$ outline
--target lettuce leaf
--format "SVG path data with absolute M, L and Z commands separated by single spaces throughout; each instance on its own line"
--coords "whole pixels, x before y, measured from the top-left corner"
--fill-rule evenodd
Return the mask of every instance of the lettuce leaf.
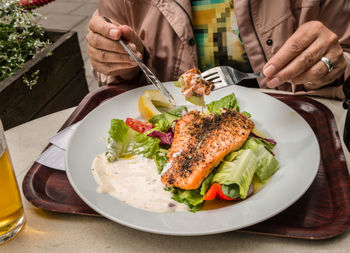
M 178 106 L 180 107 L 176 107 L 175 109 L 168 111 L 168 113 L 179 118 L 180 117 L 181 117 L 184 111 L 187 112 L 188 112 L 188 110 L 186 106 Z
M 200 193 L 200 189 L 192 190 L 185 190 L 177 188 L 169 188 L 168 190 L 173 194 L 172 197 L 175 201 L 186 204 L 190 209 L 191 212 L 194 212 L 199 211 L 203 203 L 203 197 Z
M 224 97 L 219 100 L 213 101 L 211 103 L 207 104 L 208 111 L 211 113 L 216 113 L 220 114 L 221 113 L 221 109 L 224 108 L 226 109 L 233 110 L 233 109 L 239 112 L 239 108 L 236 97 L 234 93 Z
M 214 172 L 211 172 L 205 180 L 204 180 L 199 188 L 194 190 L 185 190 L 177 188 L 169 188 L 170 192 L 173 194 L 172 198 L 178 202 L 186 204 L 190 209 L 190 211 L 194 212 L 199 211 L 204 201 L 203 199 L 206 193 L 210 187 L 212 183 L 212 180 L 214 176 Z
M 257 165 L 256 174 L 259 180 L 263 183 L 264 183 L 269 179 L 270 179 L 273 174 L 279 169 L 279 163 L 275 157 L 262 145 L 259 145 L 255 152 L 257 155 Z
M 168 132 L 170 125 L 169 121 L 165 120 L 161 120 L 157 121 L 154 125 L 154 127 L 155 128 L 151 129 L 150 133 L 152 131 L 160 131 L 166 133 Z
M 242 112 L 240 112 L 246 116 L 246 117 L 251 118 L 252 115 L 248 112 L 244 111 Z
M 157 151 L 159 150 L 159 139 L 155 138 L 149 137 L 134 130 L 128 127 L 124 121 L 119 119 L 111 119 L 111 126 L 109 132 L 109 136 L 106 155 L 109 161 L 113 161 L 118 159 L 122 157 L 126 157 L 136 155 L 143 155 L 144 157 L 152 159 Z
M 253 130 L 250 134 L 251 137 L 249 138 L 255 138 L 255 140 L 254 141 L 258 143 L 263 144 L 267 150 L 273 154 L 273 149 L 276 145 L 277 144 L 275 140 L 274 139 L 270 139 L 263 137 L 260 136 L 254 133 L 254 131 Z
M 240 190 L 238 185 L 236 184 L 232 184 L 230 185 L 221 185 L 222 190 L 224 194 L 230 198 L 235 199 L 239 197 L 240 195 Z
M 247 195 L 253 177 L 256 170 L 257 159 L 255 153 L 249 149 L 248 149 L 243 152 L 239 154 L 233 162 L 223 161 L 218 168 L 216 173 L 214 176 L 213 181 L 222 184 L 220 185 L 225 185 L 230 186 L 230 191 L 235 187 L 239 189 L 239 196 L 241 199 L 245 199 Z
M 167 131 L 173 121 L 179 119 L 182 115 L 183 111 L 187 112 L 188 110 L 186 106 L 181 106 L 174 109 L 164 113 L 158 114 L 152 117 L 149 121 L 151 123 L 159 130 L 165 132 Z
M 212 185 L 212 181 L 214 176 L 214 172 L 211 172 L 206 179 L 204 179 L 201 185 L 200 189 L 200 193 L 202 196 L 206 196 L 205 195 L 211 186 Z
M 240 150 L 230 152 L 230 153 L 225 156 L 224 159 L 226 161 L 231 162 L 237 158 L 243 151 L 242 149 L 238 149 Z
M 159 175 L 162 172 L 164 167 L 167 162 L 168 158 L 167 156 L 168 150 L 166 149 L 162 149 L 162 148 L 155 154 L 154 158 L 158 171 Z
M 258 138 L 250 137 L 245 143 L 243 146 L 244 149 L 249 149 L 253 151 L 257 157 L 257 162 L 256 175 L 260 182 L 264 183 L 277 171 L 279 167 L 279 163 L 272 153 L 271 154 L 270 149 L 272 144 L 268 142 Z

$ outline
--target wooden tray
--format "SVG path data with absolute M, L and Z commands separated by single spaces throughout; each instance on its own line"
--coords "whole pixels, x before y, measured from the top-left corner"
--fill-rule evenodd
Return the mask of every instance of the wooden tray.
M 350 227 L 350 179 L 334 117 L 330 110 L 322 104 L 307 97 L 269 94 L 293 108 L 307 121 L 314 131 L 318 139 L 321 152 L 321 159 L 317 176 L 309 189 L 297 202 L 281 213 L 263 222 L 240 230 L 244 232 L 265 234 L 283 237 L 297 238 L 315 240 L 331 238 L 342 233 Z M 23 183 L 23 191 L 26 198 L 34 205 L 45 210 L 58 212 L 97 216 L 98 214 L 85 204 L 74 191 L 67 178 L 65 172 L 51 169 L 35 162 L 25 176 Z M 102 87 L 88 94 L 64 124 L 61 129 L 81 120 L 92 110 L 104 101 L 127 90 L 116 87 Z

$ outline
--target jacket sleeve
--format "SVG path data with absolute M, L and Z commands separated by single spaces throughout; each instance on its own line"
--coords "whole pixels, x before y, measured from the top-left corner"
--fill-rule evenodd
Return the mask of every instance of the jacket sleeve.
M 99 5 L 98 8 L 93 15 L 98 15 L 105 16 L 123 25 L 128 25 L 134 27 L 130 23 L 128 19 L 129 14 L 130 10 L 125 5 L 123 0 L 113 1 L 115 0 L 105 0 L 103 1 L 99 1 Z M 125 84 L 135 84 L 145 82 L 145 80 L 141 74 L 140 76 L 140 72 L 138 68 L 135 68 L 135 74 L 137 71 L 136 77 L 131 80 L 124 80 L 118 76 L 106 75 L 100 72 L 93 68 L 92 67 L 92 71 L 100 86 L 118 84 L 122 83 Z
M 307 91 L 303 90 L 295 91 L 295 85 L 293 88 L 295 95 L 310 95 L 343 100 L 345 96 L 343 88 L 343 84 L 346 79 L 350 76 L 350 2 L 347 0 L 324 0 L 320 2 L 318 20 L 324 24 L 324 25 L 338 36 L 339 42 L 343 50 L 343 52 L 347 65 L 344 74 L 331 84 L 325 86 L 319 89 L 315 90 L 309 90 Z
M 345 58 L 347 62 L 347 66 L 344 75 L 344 80 L 350 76 L 350 2 L 347 0 L 326 0 L 322 2 L 320 12 L 320 21 L 338 36 L 340 44 L 343 50 Z

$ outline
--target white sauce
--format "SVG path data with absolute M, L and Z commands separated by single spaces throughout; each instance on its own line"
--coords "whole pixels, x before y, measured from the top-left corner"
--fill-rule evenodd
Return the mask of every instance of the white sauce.
M 164 185 L 160 179 L 155 162 L 153 160 L 138 156 L 131 159 L 120 159 L 114 162 L 109 162 L 104 154 L 99 154 L 94 160 L 92 164 L 92 173 L 98 185 L 97 192 L 111 195 L 112 196 L 131 206 L 153 212 L 162 212 L 187 211 L 188 207 L 184 204 L 179 203 L 171 199 L 172 194 L 169 192 L 164 190 Z

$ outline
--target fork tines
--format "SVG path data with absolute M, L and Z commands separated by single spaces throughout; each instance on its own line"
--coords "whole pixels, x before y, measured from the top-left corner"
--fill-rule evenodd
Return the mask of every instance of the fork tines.
M 222 86 L 223 82 L 222 78 L 223 74 L 221 68 L 217 67 L 213 67 L 215 68 L 212 68 L 203 72 L 201 75 L 205 80 L 213 82 L 215 86 L 215 89 Z
M 209 76 L 204 77 L 205 80 L 210 81 L 215 83 L 221 81 L 220 78 L 220 76 L 214 73 L 215 74 L 213 74 Z
M 201 75 L 205 80 L 214 82 L 216 81 L 220 81 L 220 75 L 218 71 L 220 71 L 220 69 L 215 67 L 215 68 L 210 69 L 202 73 Z

